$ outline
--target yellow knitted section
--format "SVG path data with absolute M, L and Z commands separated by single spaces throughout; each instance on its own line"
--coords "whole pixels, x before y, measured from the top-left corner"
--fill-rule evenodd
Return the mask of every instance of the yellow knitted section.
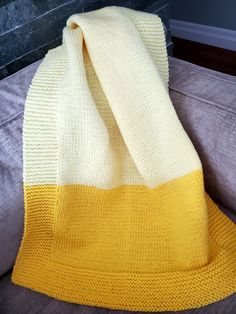
M 142 186 L 123 186 L 109 190 L 104 190 L 78 185 L 57 186 L 53 185 L 35 186 L 25 186 L 26 202 L 26 212 L 24 236 L 20 252 L 15 267 L 18 271 L 13 274 L 12 281 L 63 300 L 84 304 L 102 306 L 116 309 L 123 308 L 128 310 L 149 311 L 176 310 L 204 305 L 225 297 L 235 291 L 236 253 L 234 244 L 236 235 L 236 231 L 232 222 L 220 212 L 208 196 L 204 196 L 201 171 L 197 171 L 152 189 Z M 205 225 L 209 225 L 209 230 L 205 230 Z
M 198 171 L 177 179 L 153 189 L 149 189 L 145 186 L 122 186 L 109 190 L 103 190 L 91 187 L 76 185 L 58 187 L 58 204 L 52 249 L 54 260 L 62 259 L 67 264 L 75 267 L 105 271 L 150 273 L 192 269 L 205 265 L 208 261 L 208 235 L 206 207 L 202 182 L 202 173 Z M 30 193 L 32 189 L 37 194 L 38 188 L 28 188 Z M 188 194 L 184 193 L 188 188 Z

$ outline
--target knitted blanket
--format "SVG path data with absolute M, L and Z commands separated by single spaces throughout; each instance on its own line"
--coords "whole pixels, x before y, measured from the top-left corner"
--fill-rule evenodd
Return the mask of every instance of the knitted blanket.
M 62 45 L 49 51 L 40 66 L 31 84 L 26 101 L 23 134 L 25 216 L 24 233 L 12 276 L 14 283 L 65 301 L 114 309 L 145 311 L 155 311 L 180 310 L 198 307 L 220 300 L 236 291 L 236 227 L 217 207 L 204 190 L 203 172 L 200 160 L 177 116 L 168 94 L 168 66 L 163 27 L 160 19 L 155 15 L 113 6 L 94 11 L 70 16 L 64 29 Z

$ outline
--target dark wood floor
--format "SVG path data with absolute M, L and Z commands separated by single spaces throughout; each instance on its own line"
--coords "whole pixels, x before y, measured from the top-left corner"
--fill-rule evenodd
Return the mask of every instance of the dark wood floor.
M 236 51 L 232 51 L 203 44 L 183 39 L 172 37 L 172 40 L 174 44 L 173 52 L 173 56 L 180 59 L 211 69 L 218 71 L 236 76 Z

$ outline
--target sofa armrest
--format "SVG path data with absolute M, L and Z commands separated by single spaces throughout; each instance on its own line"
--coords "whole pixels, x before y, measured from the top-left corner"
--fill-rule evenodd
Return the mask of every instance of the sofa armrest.
M 236 211 L 236 77 L 214 71 L 183 61 L 170 57 L 170 80 L 169 85 L 171 98 L 179 118 L 182 124 L 192 141 L 200 157 L 203 167 L 206 190 L 216 202 Z

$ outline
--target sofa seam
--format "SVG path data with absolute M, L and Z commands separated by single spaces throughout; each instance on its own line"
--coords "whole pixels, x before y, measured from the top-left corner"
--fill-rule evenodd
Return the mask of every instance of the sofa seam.
M 169 87 L 171 91 L 181 94 L 190 98 L 192 98 L 208 104 L 212 106 L 213 107 L 220 109 L 223 111 L 225 111 L 233 114 L 236 115 L 236 111 L 228 109 L 229 108 L 224 107 L 221 105 L 217 103 L 214 103 L 208 100 L 194 95 L 180 90 L 178 89 L 172 88 L 174 87 Z
M 24 113 L 24 110 L 21 110 L 21 111 L 14 114 L 9 117 L 1 122 L 0 123 L 0 128 L 4 126 L 4 125 L 9 123 L 16 119 L 17 118 Z

